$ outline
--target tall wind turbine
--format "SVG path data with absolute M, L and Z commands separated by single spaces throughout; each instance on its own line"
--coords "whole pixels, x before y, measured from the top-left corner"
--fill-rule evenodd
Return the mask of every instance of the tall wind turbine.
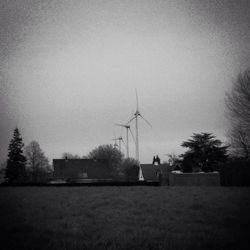
M 137 91 L 136 89 L 136 112 L 134 114 L 132 119 L 130 119 L 128 123 L 129 123 L 134 120 L 135 120 L 136 134 L 136 159 L 139 163 L 140 162 L 139 159 L 139 134 L 138 119 L 139 117 L 143 119 L 151 128 L 152 126 L 141 114 L 139 110 L 138 96 Z M 142 173 L 141 167 L 140 166 L 139 173 L 139 180 L 144 180 Z
M 130 132 L 134 141 L 135 141 L 133 134 L 131 130 L 130 125 L 126 124 L 116 124 L 116 126 L 120 126 L 125 128 L 126 130 L 126 157 L 129 158 L 129 132 Z

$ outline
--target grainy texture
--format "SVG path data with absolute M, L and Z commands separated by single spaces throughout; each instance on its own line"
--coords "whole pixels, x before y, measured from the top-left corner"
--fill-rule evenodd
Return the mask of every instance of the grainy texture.
M 250 188 L 206 187 L 1 187 L 0 192 L 1 245 L 6 249 L 248 249 L 247 244 L 250 234 L 250 198 L 249 194 Z

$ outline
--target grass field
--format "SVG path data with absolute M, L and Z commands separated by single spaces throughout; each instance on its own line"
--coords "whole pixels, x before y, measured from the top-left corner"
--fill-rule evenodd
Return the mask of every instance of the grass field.
M 1 249 L 249 249 L 250 239 L 250 188 L 229 187 L 150 187 L 136 186 L 134 187 L 4 187 L 0 188 Z

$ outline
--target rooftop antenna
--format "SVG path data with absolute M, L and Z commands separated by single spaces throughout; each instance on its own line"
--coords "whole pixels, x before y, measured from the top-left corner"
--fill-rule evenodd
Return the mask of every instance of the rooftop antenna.
M 133 116 L 128 122 L 129 123 L 133 121 L 135 119 L 136 136 L 136 140 L 135 142 L 136 146 L 136 150 L 135 155 L 136 153 L 136 159 L 139 163 L 140 165 L 139 156 L 139 134 L 138 121 L 138 117 L 142 118 L 151 128 L 152 126 L 141 114 L 139 110 L 139 106 L 137 90 L 135 90 L 136 92 L 136 111 Z M 143 178 L 141 167 L 139 169 L 139 180 L 144 180 L 144 176 Z
M 131 135 L 134 141 L 135 141 L 135 139 L 131 129 L 130 125 L 126 124 L 114 124 L 117 126 L 124 127 L 126 130 L 126 157 L 129 158 L 129 131 Z

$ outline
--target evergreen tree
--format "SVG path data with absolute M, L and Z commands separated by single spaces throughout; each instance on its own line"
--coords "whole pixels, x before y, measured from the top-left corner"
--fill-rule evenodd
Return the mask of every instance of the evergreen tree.
M 5 173 L 5 178 L 8 183 L 21 183 L 25 181 L 26 179 L 26 174 L 25 167 L 26 159 L 24 155 L 23 154 L 23 147 L 24 145 L 20 134 L 18 128 L 15 128 L 13 135 L 13 137 L 10 142 L 8 149 L 8 156 L 7 165 Z
M 204 171 L 211 171 L 215 168 L 217 164 L 221 162 L 225 162 L 227 158 L 227 146 L 222 146 L 222 142 L 214 137 L 211 133 L 204 133 L 198 134 L 194 133 L 191 139 L 183 142 L 181 146 L 188 148 L 188 151 L 182 154 L 183 160 L 182 164 L 185 172 L 191 172 L 193 167 L 197 167 Z

